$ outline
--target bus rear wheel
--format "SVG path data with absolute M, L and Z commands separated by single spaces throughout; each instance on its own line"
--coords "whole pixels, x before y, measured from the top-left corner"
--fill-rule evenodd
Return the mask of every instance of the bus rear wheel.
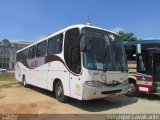
M 57 83 L 55 87 L 55 93 L 56 99 L 60 102 L 64 103 L 67 102 L 68 98 L 68 97 L 64 95 L 64 91 L 62 83 L 60 81 L 58 82 Z
M 26 79 L 24 75 L 23 78 L 22 83 L 24 87 L 27 87 L 29 85 L 26 83 Z

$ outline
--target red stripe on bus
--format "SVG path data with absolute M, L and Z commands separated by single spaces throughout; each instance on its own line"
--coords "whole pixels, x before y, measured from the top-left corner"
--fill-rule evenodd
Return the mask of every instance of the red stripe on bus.
M 149 82 L 153 82 L 153 78 L 148 76 L 142 75 L 135 75 L 138 81 L 144 81 Z M 143 77 L 145 77 L 145 80 L 143 80 Z
M 58 61 L 62 63 L 70 73 L 76 76 L 79 76 L 79 74 L 76 74 L 74 73 L 70 70 L 69 69 L 62 59 L 58 56 L 54 55 L 49 55 L 45 57 L 45 63 L 43 64 L 46 64 L 53 61 Z M 28 65 L 27 60 L 24 60 L 20 62 L 25 66 L 30 69 L 35 69 L 35 68 L 32 68 Z M 37 66 L 36 68 L 40 67 L 41 66 Z

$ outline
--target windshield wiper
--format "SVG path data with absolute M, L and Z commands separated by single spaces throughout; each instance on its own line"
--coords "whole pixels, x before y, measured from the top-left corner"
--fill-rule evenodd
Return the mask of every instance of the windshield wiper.
M 121 72 L 124 72 L 125 71 L 122 64 L 123 64 L 121 60 L 120 59 L 119 55 L 115 56 L 118 57 L 119 65 L 120 63 Z
M 109 57 L 107 56 L 106 55 L 106 60 L 104 61 L 103 70 L 105 73 L 107 71 L 109 62 L 108 61 Z M 104 68 L 105 63 L 106 65 Z

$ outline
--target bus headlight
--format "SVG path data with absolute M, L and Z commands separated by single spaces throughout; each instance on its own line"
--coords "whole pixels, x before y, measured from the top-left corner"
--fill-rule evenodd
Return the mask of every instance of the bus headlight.
M 102 85 L 102 83 L 98 81 L 86 81 L 85 84 L 92 87 L 101 87 Z

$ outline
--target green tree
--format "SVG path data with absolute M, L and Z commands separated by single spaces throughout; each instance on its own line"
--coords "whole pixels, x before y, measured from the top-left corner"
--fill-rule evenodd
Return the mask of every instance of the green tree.
M 122 36 L 123 41 L 137 41 L 138 40 L 136 36 L 134 35 L 136 34 L 130 33 L 126 33 L 123 31 L 119 31 L 118 34 Z

